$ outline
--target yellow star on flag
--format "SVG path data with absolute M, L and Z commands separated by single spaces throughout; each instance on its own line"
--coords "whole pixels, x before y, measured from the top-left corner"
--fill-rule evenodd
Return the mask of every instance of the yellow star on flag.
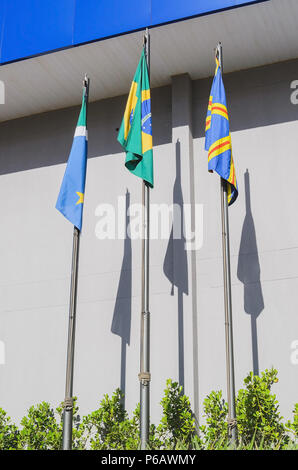
M 75 193 L 79 196 L 78 202 L 77 200 L 76 205 L 81 204 L 84 202 L 84 193 L 78 192 Z

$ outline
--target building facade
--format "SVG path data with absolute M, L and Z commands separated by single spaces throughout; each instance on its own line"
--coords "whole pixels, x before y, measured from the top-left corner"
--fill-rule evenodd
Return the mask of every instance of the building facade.
M 0 189 L 1 201 L 0 263 L 0 406 L 18 421 L 31 405 L 48 400 L 54 407 L 64 399 L 70 273 L 72 249 L 72 226 L 54 209 L 69 152 L 78 115 L 82 81 L 85 71 L 90 75 L 90 99 L 88 120 L 89 146 L 83 225 L 80 249 L 74 380 L 74 390 L 82 415 L 94 410 L 105 393 L 111 394 L 118 386 L 124 391 L 126 408 L 131 412 L 139 400 L 140 317 L 141 311 L 141 257 L 140 222 L 141 182 L 124 168 L 124 153 L 116 140 L 130 85 L 142 47 L 143 27 L 150 26 L 151 44 L 151 69 L 155 186 L 151 193 L 152 239 L 150 243 L 151 380 L 151 421 L 157 423 L 161 413 L 160 401 L 168 377 L 183 385 L 198 419 L 202 421 L 202 403 L 209 391 L 221 389 L 226 396 L 225 344 L 219 176 L 207 172 L 207 154 L 204 149 L 205 119 L 214 66 L 214 48 L 221 39 L 224 52 L 224 76 L 239 192 L 239 198 L 229 210 L 230 222 L 233 319 L 236 390 L 241 388 L 248 371 L 258 374 L 272 366 L 278 369 L 279 381 L 273 388 L 279 399 L 283 416 L 289 417 L 297 400 L 298 380 L 298 226 L 296 214 L 297 187 L 296 180 L 296 137 L 298 133 L 298 55 L 296 51 L 298 7 L 293 0 L 257 2 L 213 1 L 213 8 L 202 10 L 206 2 L 186 2 L 185 10 L 172 16 L 167 8 L 154 17 L 154 2 L 143 2 L 152 9 L 124 29 L 111 21 L 104 35 L 100 35 L 94 20 L 87 37 L 84 13 L 80 13 L 70 42 L 67 28 L 74 22 L 61 22 L 59 31 L 66 34 L 59 44 L 40 38 L 40 47 L 28 39 L 24 28 L 9 50 L 4 40 L 15 34 L 10 9 L 3 1 L 1 57 L 0 79 L 4 85 L 4 103 L 0 105 Z M 66 10 L 52 17 L 54 31 L 59 25 L 53 19 L 70 13 Z M 181 227 L 181 236 L 174 237 L 174 227 Z M 69 7 L 79 8 L 81 3 L 68 1 Z M 120 2 L 114 1 L 115 13 Z

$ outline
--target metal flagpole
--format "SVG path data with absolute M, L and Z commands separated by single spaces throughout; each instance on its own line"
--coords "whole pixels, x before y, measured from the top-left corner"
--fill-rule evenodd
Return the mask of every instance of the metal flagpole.
M 139 376 L 140 384 L 140 431 L 141 449 L 145 450 L 147 446 L 149 438 L 149 424 L 150 402 L 149 396 L 150 390 L 150 382 L 151 378 L 150 369 L 150 323 L 149 300 L 149 242 L 150 190 L 149 185 L 143 180 L 142 192 L 143 214 L 143 229 L 142 252 L 142 301 L 141 324 L 140 359 L 140 372 Z M 150 38 L 148 28 L 144 37 L 144 45 L 149 77 L 150 77 Z
M 74 358 L 75 332 L 76 309 L 78 268 L 79 250 L 80 230 L 74 226 L 73 239 L 72 265 L 71 276 L 70 298 L 69 313 L 68 341 L 67 354 L 66 379 L 65 394 L 63 418 L 62 449 L 65 450 L 71 450 L 72 446 L 73 409 L 73 380 Z M 86 90 L 86 105 L 88 108 L 89 79 L 85 74 L 84 82 L 84 86 Z
M 222 178 L 220 179 L 221 189 L 221 203 L 222 225 L 223 268 L 224 282 L 225 325 L 226 358 L 227 380 L 228 408 L 228 433 L 233 443 L 236 442 L 237 437 L 235 399 L 235 383 L 234 364 L 233 341 L 232 312 L 231 280 L 230 265 L 230 252 L 229 229 L 228 198 L 228 194 L 227 181 Z M 220 42 L 217 47 L 216 52 L 222 72 L 223 74 L 223 60 L 222 45 Z

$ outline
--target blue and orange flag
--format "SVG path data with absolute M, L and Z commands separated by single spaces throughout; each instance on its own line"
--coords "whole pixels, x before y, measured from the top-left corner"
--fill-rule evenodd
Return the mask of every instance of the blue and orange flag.
M 139 63 L 132 82 L 121 126 L 118 135 L 118 141 L 122 146 L 126 153 L 126 158 L 125 165 L 128 170 L 135 175 L 142 178 L 152 189 L 154 185 L 153 168 L 153 152 L 152 131 L 151 102 L 149 76 L 144 48 Z
M 225 91 L 222 77 L 221 68 L 218 60 L 216 57 L 216 69 L 210 95 L 206 121 L 206 127 L 205 150 L 208 151 L 208 171 L 212 172 L 216 171 L 223 179 L 227 181 L 228 195 L 228 204 L 231 205 L 238 198 L 238 190 L 232 152 L 232 148 L 226 99 Z
M 84 198 L 86 173 L 88 136 L 87 131 L 87 112 L 88 90 L 88 85 L 85 84 L 83 91 L 82 105 L 77 125 L 75 132 L 72 146 L 67 165 L 57 201 L 56 205 L 56 209 L 62 213 L 74 226 L 81 230 L 82 226 L 82 218 Z

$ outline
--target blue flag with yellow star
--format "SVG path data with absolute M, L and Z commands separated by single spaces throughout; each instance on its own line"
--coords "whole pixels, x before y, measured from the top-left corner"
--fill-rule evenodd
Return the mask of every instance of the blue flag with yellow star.
M 88 134 L 87 133 L 87 105 L 88 95 L 87 88 L 85 85 L 83 92 L 83 96 L 81 109 L 77 125 L 71 150 L 56 205 L 56 209 L 60 211 L 70 222 L 80 230 L 82 226 L 82 217 L 84 198 L 86 171 Z

